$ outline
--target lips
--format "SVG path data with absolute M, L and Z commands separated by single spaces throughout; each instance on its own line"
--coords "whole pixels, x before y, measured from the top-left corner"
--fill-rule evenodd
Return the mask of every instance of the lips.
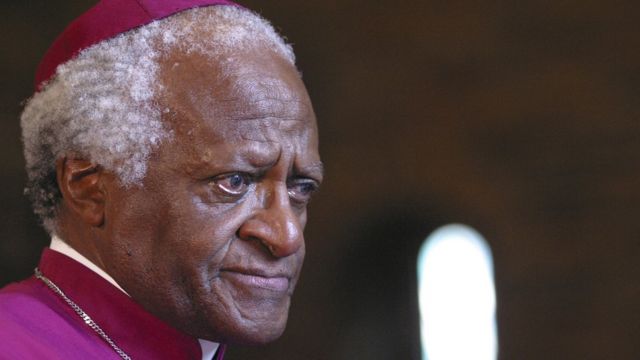
M 222 276 L 248 289 L 265 290 L 277 293 L 285 293 L 288 291 L 290 282 L 289 277 L 282 275 L 267 275 L 259 271 L 235 270 L 224 270 L 220 272 Z

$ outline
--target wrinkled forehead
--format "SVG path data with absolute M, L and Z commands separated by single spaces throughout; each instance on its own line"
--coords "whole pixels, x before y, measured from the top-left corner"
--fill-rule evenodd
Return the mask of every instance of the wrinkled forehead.
M 306 90 L 297 70 L 291 63 L 276 53 L 265 47 L 237 51 L 214 57 L 195 52 L 187 53 L 179 50 L 172 51 L 164 55 L 160 62 L 160 101 L 174 131 L 193 134 L 193 127 L 207 127 L 222 140 L 254 138 L 266 141 L 276 133 L 288 133 L 308 137 L 314 137 L 316 132 L 315 116 Z

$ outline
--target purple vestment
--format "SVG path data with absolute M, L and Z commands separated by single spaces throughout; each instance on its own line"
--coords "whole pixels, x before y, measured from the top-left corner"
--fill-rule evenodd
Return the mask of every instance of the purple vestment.
M 39 266 L 40 271 L 56 285 L 100 326 L 109 337 L 126 353 L 133 359 L 202 359 L 202 351 L 197 340 L 173 328 L 149 313 L 132 299 L 97 274 L 65 255 L 46 249 L 43 253 Z M 32 277 L 21 282 L 8 285 L 0 290 L 0 359 L 119 359 L 118 354 L 92 329 L 81 319 L 65 301 L 37 278 Z M 215 359 L 221 360 L 225 351 L 222 344 Z

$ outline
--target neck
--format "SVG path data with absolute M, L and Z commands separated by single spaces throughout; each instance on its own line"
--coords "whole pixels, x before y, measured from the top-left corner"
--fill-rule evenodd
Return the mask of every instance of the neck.
M 113 285 L 124 293 L 128 295 L 128 293 L 121 287 L 118 284 L 113 278 L 102 269 L 83 255 L 77 251 L 56 235 L 53 235 L 50 247 L 53 250 L 57 251 L 66 255 L 85 266 L 102 277 L 108 281 Z
M 118 284 L 112 277 L 86 257 L 72 247 L 59 237 L 53 234 L 50 248 L 67 256 L 78 262 L 91 270 L 106 280 L 129 297 L 129 294 L 121 287 Z M 202 359 L 207 360 L 212 359 L 220 344 L 208 340 L 198 339 L 203 355 Z

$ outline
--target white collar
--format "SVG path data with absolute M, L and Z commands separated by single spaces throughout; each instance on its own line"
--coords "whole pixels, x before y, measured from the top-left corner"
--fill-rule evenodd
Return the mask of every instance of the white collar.
M 84 256 L 70 246 L 56 235 L 53 235 L 51 240 L 50 249 L 63 254 L 75 260 L 99 275 L 128 296 L 130 295 L 121 287 L 117 283 L 114 279 L 103 270 Z M 215 354 L 220 344 L 208 340 L 198 339 L 200 345 L 202 350 L 203 360 L 211 360 Z

